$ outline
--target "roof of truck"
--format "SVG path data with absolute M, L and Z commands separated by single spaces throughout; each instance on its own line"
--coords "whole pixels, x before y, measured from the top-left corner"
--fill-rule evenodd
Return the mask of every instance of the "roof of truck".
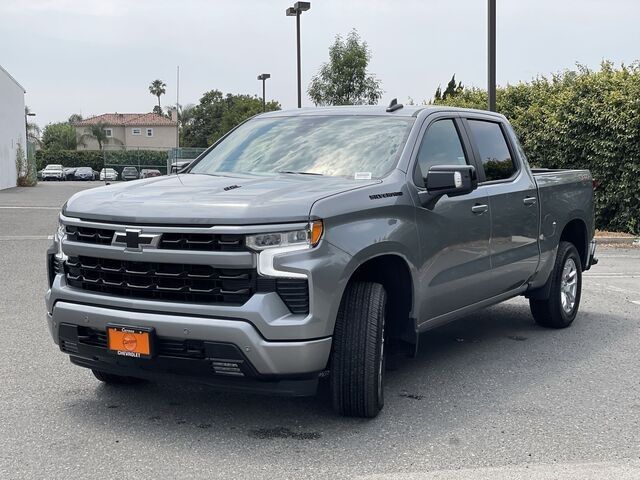
M 415 117 L 422 111 L 428 110 L 433 112 L 440 111 L 458 111 L 477 112 L 485 114 L 499 115 L 494 112 L 464 108 L 436 105 L 405 105 L 389 113 L 386 105 L 367 105 L 365 106 L 340 106 L 310 107 L 295 109 L 281 110 L 263 113 L 257 116 L 262 118 L 273 117 L 278 117 L 314 115 L 374 115 L 410 117 Z

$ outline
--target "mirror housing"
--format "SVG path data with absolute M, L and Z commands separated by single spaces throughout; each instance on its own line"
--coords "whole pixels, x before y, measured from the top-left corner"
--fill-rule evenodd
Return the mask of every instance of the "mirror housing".
M 478 185 L 477 174 L 474 166 L 466 165 L 437 165 L 430 168 L 427 175 L 424 180 L 426 192 L 422 191 L 420 195 L 423 205 L 427 207 L 434 206 L 438 199 L 445 195 L 452 197 L 468 194 L 476 189 Z

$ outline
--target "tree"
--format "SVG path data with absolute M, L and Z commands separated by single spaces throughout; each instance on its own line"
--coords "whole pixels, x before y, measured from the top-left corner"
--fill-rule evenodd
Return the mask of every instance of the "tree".
M 352 105 L 375 104 L 379 101 L 382 95 L 381 83 L 374 75 L 367 72 L 367 67 L 371 58 L 371 53 L 366 42 L 362 41 L 355 28 L 349 34 L 345 40 L 338 34 L 329 49 L 329 61 L 321 66 L 320 70 L 312 79 L 307 92 L 315 105 Z
M 448 98 L 452 98 L 457 96 L 463 93 L 464 87 L 460 81 L 457 85 L 455 78 L 455 73 L 452 77 L 448 83 L 446 88 L 444 92 L 441 91 L 441 87 L 439 85 L 434 95 L 434 103 L 444 101 Z
M 75 113 L 74 112 L 68 119 L 68 123 L 73 124 L 79 122 L 83 120 L 83 116 L 81 114 Z
M 106 134 L 105 130 L 106 124 L 102 122 L 98 122 L 87 127 L 88 131 L 81 135 L 79 143 L 84 144 L 84 139 L 93 139 L 97 141 L 99 148 L 99 150 L 103 150 L 103 146 L 108 143 L 109 139 Z
M 44 129 L 42 135 L 42 145 L 44 149 L 53 150 L 75 150 L 77 147 L 77 141 L 75 128 L 68 123 L 64 122 L 48 124 Z
M 166 94 L 166 85 L 161 79 L 155 79 L 149 86 L 149 92 L 153 95 L 157 97 L 158 101 L 157 109 L 154 107 L 153 111 L 162 115 L 162 111 L 160 99 L 161 95 Z
M 181 145 L 188 147 L 205 147 L 212 144 L 237 125 L 250 117 L 262 112 L 262 100 L 256 96 L 224 94 L 218 90 L 212 90 L 204 94 L 198 105 L 190 108 L 185 107 L 182 111 L 181 130 Z M 266 111 L 280 110 L 280 103 L 269 100 L 266 104 Z M 185 118 L 185 111 L 190 116 Z
M 29 106 L 25 106 L 25 119 L 27 119 L 25 124 L 26 130 L 27 141 L 38 143 L 41 141 L 39 139 L 41 131 L 38 125 L 34 122 L 28 122 L 29 115 L 31 111 Z

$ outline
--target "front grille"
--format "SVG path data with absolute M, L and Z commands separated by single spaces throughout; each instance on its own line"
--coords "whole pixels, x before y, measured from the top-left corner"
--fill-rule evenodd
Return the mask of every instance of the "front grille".
M 66 271 L 67 281 L 70 286 L 89 291 L 134 298 L 203 303 L 242 305 L 256 292 L 256 271 L 251 269 L 219 269 L 207 265 L 173 264 L 149 262 L 138 262 L 80 256 L 69 258 L 66 263 Z
M 110 245 L 112 241 L 115 230 L 92 228 L 94 227 L 80 227 L 72 225 L 66 225 L 66 231 L 68 240 L 76 242 L 85 243 L 105 245 Z
M 214 251 L 246 251 L 243 235 L 233 234 L 184 233 L 176 232 L 162 233 L 158 249 L 177 250 Z M 115 231 L 124 232 L 124 228 L 116 229 L 106 229 L 90 227 L 81 227 L 73 225 L 66 225 L 67 239 L 74 242 L 93 244 L 106 245 L 111 245 Z

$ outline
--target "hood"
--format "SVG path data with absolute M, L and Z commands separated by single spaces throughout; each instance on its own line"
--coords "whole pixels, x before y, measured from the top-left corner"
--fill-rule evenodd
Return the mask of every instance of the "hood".
M 198 174 L 183 174 L 157 177 L 91 189 L 75 194 L 67 203 L 64 214 L 68 216 L 103 221 L 129 223 L 231 225 L 308 221 L 313 202 L 326 197 L 379 182 L 375 180 L 359 181 L 336 177 L 284 174 L 273 177 L 235 176 L 214 176 Z

